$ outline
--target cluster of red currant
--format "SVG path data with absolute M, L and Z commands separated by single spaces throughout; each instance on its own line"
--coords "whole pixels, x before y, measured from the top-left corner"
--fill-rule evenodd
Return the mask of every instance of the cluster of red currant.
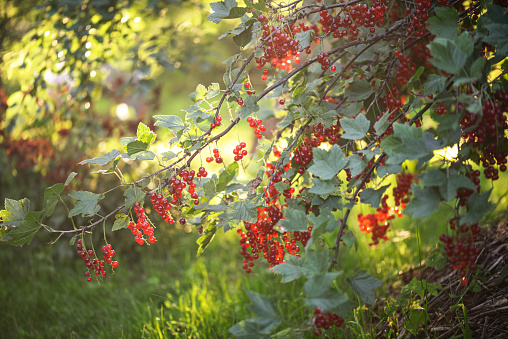
M 314 331 L 315 336 L 321 336 L 321 330 L 319 329 L 327 330 L 334 326 L 337 327 L 341 327 L 344 321 L 345 320 L 337 315 L 337 314 L 329 312 L 324 312 L 317 306 L 314 311 L 313 323 L 317 327 Z
M 135 241 L 140 245 L 145 244 L 145 240 L 144 235 L 148 236 L 148 243 L 153 244 L 156 240 L 154 236 L 154 229 L 149 223 L 146 216 L 144 207 L 142 207 L 138 201 L 134 205 L 134 210 L 137 216 L 138 220 L 136 224 L 130 221 L 128 227 L 131 231 L 131 233 L 135 235 Z
M 262 29 L 262 39 L 267 39 L 267 40 L 263 47 L 263 55 L 260 57 L 256 57 L 256 59 L 258 69 L 262 68 L 265 64 L 270 63 L 274 67 L 290 71 L 293 57 L 295 63 L 299 63 L 300 59 L 299 41 L 294 38 L 295 34 L 299 32 L 311 29 L 302 22 L 298 25 L 292 23 L 283 27 L 275 27 L 266 22 L 267 18 L 263 15 L 259 15 L 258 20 L 263 24 Z M 284 16 L 279 16 L 277 21 L 284 20 Z M 268 74 L 262 74 L 266 78 L 262 81 L 265 81 Z
M 215 161 L 218 165 L 219 164 L 223 162 L 223 160 L 220 156 L 219 151 L 217 148 L 214 148 L 213 151 L 213 157 L 210 156 L 206 158 L 206 162 L 209 163 L 213 162 L 215 158 Z M 197 176 L 200 177 L 205 177 L 208 175 L 202 176 L 204 175 L 200 175 L 200 173 L 206 173 L 206 171 L 203 167 L 203 171 L 201 171 L 201 167 Z
M 258 207 L 258 217 L 255 223 L 244 222 L 246 233 L 241 228 L 237 231 L 241 237 L 240 241 L 241 249 L 240 253 L 244 258 L 244 263 L 243 267 L 247 273 L 251 273 L 251 267 L 254 266 L 253 260 L 259 258 L 261 253 L 263 253 L 263 257 L 272 267 L 279 264 L 284 263 L 286 251 L 291 255 L 299 256 L 300 247 L 295 244 L 299 240 L 304 248 L 311 236 L 312 227 L 309 227 L 308 232 L 282 232 L 282 239 L 280 239 L 280 233 L 273 228 L 283 216 L 281 209 L 275 205 L 266 208 Z M 289 236 L 293 233 L 293 237 Z M 250 254 L 248 250 L 250 247 Z
M 331 63 L 331 60 L 327 57 L 329 57 L 329 54 L 325 52 L 323 53 L 319 53 L 317 57 L 317 61 L 321 64 L 321 68 L 322 70 L 326 70 Z
M 465 286 L 469 282 L 466 277 L 467 271 L 473 271 L 477 269 L 476 261 L 481 249 L 475 247 L 474 240 L 478 238 L 480 231 L 478 224 L 474 224 L 472 225 L 461 225 L 455 235 L 456 236 L 448 236 L 444 234 L 441 234 L 439 240 L 445 244 L 444 249 L 447 255 L 449 262 L 451 263 L 454 270 L 458 270 L 460 277 L 462 277 L 461 283 Z M 457 219 L 450 219 L 450 228 L 455 231 L 457 227 Z
M 92 281 L 90 270 L 97 276 L 101 275 L 102 277 L 106 277 L 107 274 L 105 270 L 105 261 L 103 260 L 100 261 L 96 258 L 90 259 L 96 255 L 92 249 L 85 251 L 82 240 L 78 238 L 76 247 L 77 249 L 77 254 L 83 259 L 86 266 L 88 270 L 84 273 L 88 282 Z M 118 267 L 118 262 L 112 260 L 115 253 L 110 244 L 107 244 L 102 247 L 103 256 L 106 262 L 110 263 L 113 269 Z
M 110 263 L 113 269 L 118 267 L 118 265 L 119 265 L 117 261 L 113 261 L 113 257 L 115 254 L 115 250 L 113 250 L 111 245 L 109 244 L 107 244 L 102 247 L 103 258 L 107 261 L 105 262 Z M 104 266 L 103 262 L 102 261 L 98 264 L 101 266 Z M 102 275 L 105 276 L 105 274 Z
M 337 117 L 337 122 L 328 128 L 324 128 L 321 123 L 316 124 L 312 126 L 313 133 L 315 137 L 320 142 L 327 142 L 331 145 L 337 144 L 337 141 L 341 139 L 342 134 L 341 133 L 341 128 L 340 124 L 339 117 Z
M 213 123 L 212 123 L 210 127 L 213 129 L 217 128 L 217 127 L 221 126 L 222 117 L 221 116 L 217 116 L 217 117 Z
M 354 6 L 349 6 L 344 9 L 347 13 L 342 19 L 339 15 L 335 16 L 331 15 L 327 10 L 322 10 L 320 13 L 320 22 L 322 25 L 321 30 L 324 36 L 331 35 L 335 38 L 339 38 L 346 37 L 348 34 L 347 28 L 349 27 L 350 40 L 355 40 L 360 33 L 359 28 L 362 26 L 369 29 L 370 33 L 375 33 L 375 26 L 381 27 L 379 26 L 385 23 L 385 13 L 389 11 L 389 8 L 383 4 L 383 1 L 373 1 L 371 8 L 366 4 L 358 4 Z M 346 28 L 342 30 L 340 28 Z
M 508 153 L 505 148 L 508 143 L 506 136 L 506 132 L 508 129 L 507 116 L 503 113 L 508 110 L 508 91 L 504 90 L 496 93 L 495 98 L 498 100 L 486 100 L 482 108 L 483 114 L 480 115 L 466 111 L 461 121 L 461 125 L 464 132 L 462 136 L 468 144 L 470 144 L 482 154 L 480 160 L 484 169 L 484 174 L 486 178 L 494 181 L 499 179 L 499 171 L 503 172 L 507 171 Z M 459 112 L 463 107 L 459 102 Z M 496 164 L 500 167 L 495 169 Z
M 266 69 L 263 70 L 263 75 L 261 76 L 261 80 L 264 81 L 268 80 L 267 79 L 267 75 L 268 77 L 269 71 Z
M 235 161 L 239 161 L 243 159 L 243 157 L 247 155 L 248 151 L 244 148 L 246 147 L 246 143 L 242 141 L 242 142 L 235 147 L 233 151 Z
M 472 181 L 475 186 L 478 193 L 480 192 L 480 176 L 481 174 L 479 170 L 473 170 L 471 165 L 468 165 L 467 168 L 468 170 L 465 175 L 467 177 Z M 466 188 L 461 188 L 457 190 L 456 198 L 460 199 L 459 200 L 459 205 L 461 206 L 465 206 L 470 195 L 471 196 L 472 195 L 474 191 Z
M 395 206 L 399 207 L 401 210 L 405 209 L 406 204 L 410 201 L 410 196 L 412 195 L 411 188 L 411 183 L 418 183 L 419 179 L 416 178 L 416 175 L 409 173 L 399 173 L 396 178 L 397 182 L 397 186 L 393 188 L 393 195 L 395 202 Z
M 445 105 L 443 104 L 445 103 L 440 103 L 438 108 L 434 109 L 434 110 L 438 115 L 442 115 L 446 113 L 447 113 L 447 109 Z
M 432 6 L 431 0 L 416 0 L 415 2 L 416 8 L 413 13 L 410 7 L 405 9 L 405 14 L 411 18 L 410 27 L 407 28 L 407 34 L 414 34 L 418 37 L 422 37 L 426 35 L 428 31 L 427 28 L 427 21 L 429 18 L 429 12 Z
M 151 202 L 160 217 L 166 222 L 170 224 L 174 223 L 171 217 L 170 212 L 169 212 L 172 206 L 171 205 L 166 198 L 164 198 L 162 194 L 158 194 L 154 192 L 152 192 L 150 196 L 151 196 Z
M 390 225 L 389 220 L 395 219 L 395 215 L 390 211 L 392 210 L 388 205 L 386 201 L 388 199 L 388 195 L 384 195 L 381 201 L 381 207 L 377 207 L 377 213 L 364 215 L 362 214 L 358 214 L 357 218 L 360 230 L 367 234 L 372 233 L 372 243 L 369 243 L 369 246 L 377 246 L 379 243 L 379 239 L 388 240 L 388 236 L 386 234 Z
M 412 52 L 414 57 L 419 63 L 427 68 L 431 68 L 433 66 L 432 65 L 429 60 L 431 58 L 431 54 L 429 49 L 427 47 L 428 41 L 421 39 L 423 40 L 416 41 L 412 47 Z
M 294 153 L 293 159 L 294 163 L 300 166 L 298 169 L 298 173 L 301 174 L 305 173 L 307 167 L 313 159 L 313 155 L 312 146 L 311 147 L 310 142 L 307 137 L 306 140 L 299 146 L 295 148 Z
M 262 124 L 262 120 L 260 119 L 256 119 L 248 116 L 247 121 L 252 129 L 254 129 L 257 139 L 261 139 L 263 137 L 262 136 L 261 132 L 265 132 L 266 131 L 266 127 Z
M 410 57 L 406 56 L 401 52 L 395 49 L 394 53 L 400 63 L 397 68 L 396 79 L 398 85 L 404 85 L 408 83 L 408 82 L 416 71 L 415 64 L 412 62 Z
M 245 82 L 244 85 L 245 89 L 247 89 L 246 92 L 248 95 L 252 95 L 255 94 L 255 90 L 254 89 L 250 89 L 251 87 L 251 86 L 250 82 Z
M 415 175 L 408 173 L 397 174 L 397 186 L 393 188 L 393 195 L 395 199 L 396 208 L 389 207 L 387 203 L 388 195 L 384 195 L 381 201 L 381 206 L 377 208 L 377 213 L 364 215 L 362 214 L 358 214 L 358 221 L 360 230 L 368 234 L 372 232 L 372 238 L 373 242 L 368 245 L 370 246 L 379 244 L 379 239 L 388 240 L 386 234 L 390 226 L 390 222 L 389 221 L 394 219 L 396 215 L 400 218 L 403 214 L 402 211 L 409 201 L 409 197 L 412 194 L 410 190 L 412 183 L 418 181 Z

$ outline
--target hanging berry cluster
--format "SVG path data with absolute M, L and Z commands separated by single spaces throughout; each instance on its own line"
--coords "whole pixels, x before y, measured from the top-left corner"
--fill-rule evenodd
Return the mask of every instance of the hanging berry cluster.
M 134 205 L 134 210 L 137 216 L 138 220 L 136 224 L 130 221 L 128 227 L 131 231 L 131 233 L 135 235 L 135 241 L 140 245 L 145 244 L 145 240 L 144 236 L 148 236 L 148 242 L 151 244 L 155 243 L 156 239 L 154 236 L 154 229 L 149 223 L 146 216 L 144 207 L 142 207 L 138 201 Z
M 380 1 L 372 1 L 372 7 L 370 7 L 366 4 L 358 4 L 354 6 L 349 6 L 345 8 L 346 14 L 343 18 L 339 15 L 335 16 L 331 15 L 326 9 L 320 12 L 321 17 L 320 22 L 322 25 L 321 30 L 324 36 L 331 35 L 335 38 L 347 37 L 349 32 L 350 40 L 355 40 L 360 33 L 359 28 L 362 26 L 369 29 L 369 33 L 375 33 L 375 26 L 380 27 L 385 21 L 385 13 L 389 11 L 389 8 Z
M 269 263 L 271 267 L 285 262 L 286 251 L 291 255 L 299 256 L 300 247 L 296 244 L 300 241 L 304 248 L 310 238 L 312 227 L 308 227 L 308 232 L 285 232 L 281 234 L 273 227 L 284 217 L 281 209 L 274 205 L 267 208 L 258 207 L 257 220 L 255 223 L 244 222 L 246 233 L 241 228 L 236 231 L 240 236 L 240 243 L 241 249 L 240 253 L 244 258 L 244 262 L 243 267 L 247 273 L 251 273 L 251 267 L 254 266 L 253 259 L 260 259 L 260 254 L 263 254 L 263 258 Z
M 92 279 L 90 271 L 91 271 L 97 276 L 101 275 L 102 277 L 106 277 L 107 274 L 105 270 L 105 262 L 109 263 L 113 269 L 118 267 L 118 261 L 113 261 L 113 257 L 115 254 L 115 252 L 110 244 L 104 245 L 102 248 L 103 256 L 105 260 L 101 260 L 99 261 L 95 255 L 95 252 L 91 249 L 87 251 L 84 248 L 82 240 L 78 238 L 76 247 L 78 256 L 80 256 L 83 260 L 87 269 L 85 272 L 85 276 L 87 281 L 91 283 Z
M 465 176 L 471 180 L 475 186 L 477 193 L 480 193 L 480 178 L 481 172 L 478 170 L 473 170 L 471 165 L 467 165 L 467 170 L 468 170 L 465 174 Z M 474 191 L 470 189 L 466 188 L 459 188 L 457 191 L 456 198 L 460 199 L 459 200 L 459 205 L 461 206 L 465 206 L 470 195 L 471 196 L 474 192 Z
M 315 336 L 320 336 L 322 333 L 320 329 L 322 329 L 325 331 L 333 327 L 333 326 L 337 327 L 341 327 L 344 321 L 345 320 L 337 315 L 337 314 L 329 312 L 324 312 L 318 307 L 316 307 L 314 312 L 313 323 L 316 328 L 313 332 Z
M 301 25 L 295 25 L 294 23 L 281 27 L 274 26 L 267 22 L 267 19 L 263 14 L 258 17 L 258 21 L 262 23 L 262 39 L 268 39 L 263 47 L 263 55 L 255 58 L 258 70 L 268 63 L 273 67 L 283 69 L 289 72 L 291 69 L 291 65 L 293 58 L 295 63 L 299 63 L 300 59 L 299 41 L 294 38 L 296 33 L 311 29 L 302 22 Z M 279 16 L 275 19 L 280 22 L 284 20 L 285 16 Z M 262 74 L 265 76 L 265 81 L 268 74 Z
M 233 149 L 234 159 L 235 161 L 239 161 L 243 159 L 243 157 L 247 155 L 248 151 L 244 148 L 246 147 L 246 143 L 242 141 Z
M 508 90 L 503 90 L 496 93 L 494 102 L 487 98 L 482 107 L 482 115 L 476 114 L 468 111 L 467 109 L 461 120 L 461 126 L 464 132 L 462 136 L 480 155 L 480 161 L 484 169 L 484 174 L 486 178 L 494 181 L 499 179 L 499 171 L 504 172 L 507 170 L 508 155 L 508 139 L 506 135 L 508 129 L 507 116 L 503 113 L 508 111 Z M 464 108 L 459 102 L 458 108 L 460 112 Z M 494 167 L 498 164 L 498 168 Z
M 214 158 L 217 164 L 219 164 L 223 162 L 223 160 L 220 156 L 219 150 L 216 148 L 214 148 L 213 151 L 213 157 L 210 156 L 206 158 L 206 162 L 210 163 L 214 161 Z M 206 177 L 207 175 L 206 170 L 202 167 L 199 169 L 199 172 L 197 176 L 199 177 Z M 203 173 L 206 173 L 206 175 L 204 176 L 203 175 Z M 201 172 L 201 168 L 204 170 L 202 171 Z
M 395 216 L 402 217 L 402 211 L 405 207 L 412 193 L 410 190 L 412 182 L 416 182 L 418 181 L 413 174 L 407 173 L 402 173 L 397 175 L 397 186 L 393 188 L 393 194 L 395 201 L 395 208 L 389 206 L 387 202 L 388 195 L 384 195 L 381 201 L 381 206 L 377 208 L 377 213 L 364 215 L 362 214 L 358 214 L 357 218 L 360 230 L 367 234 L 372 233 L 372 242 L 368 246 L 377 246 L 379 243 L 379 239 L 388 240 L 388 236 L 386 234 L 390 226 L 390 220 L 394 220 Z
M 220 126 L 221 126 L 222 117 L 221 116 L 217 116 L 217 117 L 214 122 L 213 121 L 210 127 L 212 128 L 210 129 L 214 129 Z
M 174 223 L 173 222 L 173 218 L 172 220 L 170 213 L 171 205 L 166 198 L 164 198 L 162 194 L 158 194 L 154 192 L 152 192 L 150 196 L 151 196 L 151 202 L 159 216 L 166 222 L 170 224 Z
M 263 123 L 261 119 L 256 119 L 248 116 L 247 121 L 248 122 L 250 127 L 255 130 L 255 134 L 258 140 L 262 138 L 262 136 L 261 132 L 265 132 L 266 131 L 266 127 L 261 123 Z
M 337 142 L 342 136 L 341 130 L 340 121 L 339 117 L 337 117 L 337 122 L 326 129 L 321 123 L 316 124 L 312 126 L 313 136 L 320 142 L 327 142 L 331 145 L 337 144 Z
M 441 234 L 439 240 L 445 244 L 444 249 L 449 260 L 454 270 L 458 270 L 459 274 L 462 278 L 461 282 L 464 286 L 468 284 L 468 280 L 466 277 L 467 272 L 476 270 L 477 266 L 476 261 L 481 250 L 475 246 L 474 242 L 478 237 L 480 230 L 478 224 L 457 226 L 457 218 L 450 219 L 450 229 L 455 231 L 455 236 L 448 236 L 444 234 Z

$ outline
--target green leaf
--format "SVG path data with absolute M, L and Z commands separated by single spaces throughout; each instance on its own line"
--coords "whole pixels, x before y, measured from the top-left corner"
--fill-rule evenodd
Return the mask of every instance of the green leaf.
M 265 0 L 260 0 L 256 3 L 250 0 L 244 0 L 246 6 L 260 11 L 266 12 L 267 10 Z
M 125 207 L 129 209 L 133 207 L 135 202 L 139 202 L 141 205 L 144 201 L 145 195 L 146 195 L 144 191 L 140 188 L 136 186 L 129 186 L 124 193 L 124 195 L 126 198 L 125 203 Z
M 453 40 L 457 37 L 458 31 L 458 27 L 457 22 L 459 18 L 458 13 L 454 8 L 450 7 L 435 7 L 434 9 L 435 15 L 427 20 L 428 26 L 431 33 L 439 37 Z
M 363 171 L 367 166 L 369 161 L 364 156 L 363 160 L 358 154 L 353 154 L 347 158 L 348 164 L 348 168 L 350 171 L 352 176 L 354 177 L 358 175 L 363 172 Z
M 432 57 L 429 61 L 435 66 L 440 69 L 452 74 L 456 74 L 460 72 L 464 66 L 467 60 L 468 54 L 464 53 L 463 48 L 458 48 L 454 41 L 446 39 L 440 38 L 435 38 L 432 42 L 427 45 L 431 53 Z M 465 48 L 464 40 L 461 40 L 464 45 L 463 47 Z M 463 33 L 467 35 L 467 32 Z
M 145 132 L 139 136 L 138 135 L 138 140 L 144 143 L 147 143 L 149 148 L 156 138 L 156 134 L 154 132 L 150 131 L 147 132 Z
M 386 163 L 389 164 L 400 164 L 406 160 L 415 160 L 426 156 L 432 153 L 428 150 L 427 145 L 423 137 L 421 129 L 416 127 L 403 124 L 394 124 L 394 134 L 386 137 L 381 141 L 381 146 L 388 156 Z
M 238 162 L 234 162 L 231 164 L 223 170 L 220 173 L 218 182 L 215 188 L 217 192 L 222 192 L 228 185 L 233 178 L 234 178 L 238 171 L 239 167 Z
M 147 132 L 151 132 L 150 128 L 146 125 L 144 123 L 140 122 L 138 125 L 137 132 L 136 134 L 138 138 L 142 135 Z
M 343 304 L 348 302 L 347 296 L 340 292 L 339 291 L 330 289 L 331 282 L 335 279 L 339 272 L 328 272 L 326 273 L 321 273 L 312 275 L 305 284 L 304 287 L 305 292 L 308 296 L 305 302 L 309 305 L 319 307 L 323 310 L 332 310 Z
M 238 60 L 242 58 L 242 54 L 240 53 L 238 54 L 236 54 L 227 59 L 228 60 L 223 61 L 224 64 L 226 64 L 226 72 L 229 73 L 231 72 L 232 68 Z
M 322 195 L 326 195 L 334 193 L 336 190 L 335 184 L 339 183 L 337 182 L 335 178 L 331 180 L 321 180 L 317 178 L 311 178 L 313 185 L 308 191 L 310 193 Z
M 199 246 L 197 253 L 197 256 L 200 256 L 212 241 L 215 235 L 217 230 L 217 226 L 210 224 L 204 231 L 200 238 L 198 238 L 196 242 Z
M 46 189 L 44 193 L 44 200 L 45 204 L 46 216 L 49 217 L 53 212 L 56 206 L 56 205 L 60 200 L 60 196 L 64 190 L 65 187 L 64 184 L 59 183 L 47 188 Z
M 433 284 L 428 282 L 423 278 L 420 282 L 417 278 L 413 278 L 411 282 L 407 285 L 402 288 L 397 300 L 400 300 L 411 296 L 413 293 L 417 295 L 421 298 L 424 298 L 427 293 L 429 293 L 434 296 L 437 296 L 438 294 L 437 290 L 442 288 L 440 284 Z
M 77 174 L 76 172 L 71 172 L 67 178 L 64 185 L 65 186 L 69 185 L 70 183 L 74 178 Z
M 43 211 L 29 211 L 24 218 L 16 227 L 9 231 L 6 235 L 2 236 L 1 240 L 7 244 L 15 246 L 22 246 L 26 244 L 30 245 L 32 239 L 42 226 L 41 222 L 43 218 Z
M 426 187 L 433 187 L 431 186 L 437 187 L 441 186 L 446 180 L 446 174 L 442 171 L 438 169 L 429 169 L 424 175 L 422 179 L 422 185 Z
M 299 41 L 299 50 L 303 50 L 310 46 L 313 41 L 315 36 L 315 32 L 312 30 L 309 30 L 305 31 L 296 33 L 294 39 Z
M 112 231 L 114 231 L 128 227 L 130 221 L 130 217 L 127 215 L 123 213 L 119 213 L 115 215 L 115 221 L 112 227 Z
M 103 194 L 96 194 L 91 192 L 85 191 L 70 191 L 69 195 L 76 200 L 74 208 L 69 211 L 68 217 L 70 218 L 80 214 L 85 217 L 90 216 L 96 215 L 100 208 L 97 202 L 106 196 Z
M 257 103 L 257 96 L 251 95 L 244 100 L 244 104 L 243 104 L 238 112 L 238 116 L 242 119 L 244 119 L 249 116 L 259 111 L 259 106 Z
M 388 119 L 392 112 L 388 111 L 377 121 L 376 122 L 373 127 L 376 132 L 377 135 L 379 136 L 385 133 L 389 126 L 390 126 L 390 121 L 389 123 Z
M 420 326 L 425 324 L 427 322 L 428 316 L 428 315 L 425 309 L 419 308 L 421 309 L 414 309 L 410 311 L 409 317 L 409 321 L 405 324 L 405 328 L 410 332 L 415 335 L 417 335 L 420 331 Z
M 306 260 L 302 268 L 302 272 L 307 275 L 318 274 L 327 270 L 329 266 L 330 260 L 329 256 L 328 251 L 317 251 L 307 246 L 305 252 L 306 256 Z
M 422 218 L 430 215 L 438 210 L 441 198 L 438 189 L 434 187 L 426 187 L 422 190 L 418 185 L 412 185 L 413 196 L 414 196 L 413 200 L 408 203 L 403 213 L 409 214 L 413 216 L 413 218 Z
M 236 45 L 240 47 L 244 47 L 249 44 L 252 40 L 252 25 L 239 34 L 234 36 L 233 40 Z
M 380 178 L 384 177 L 385 175 L 392 174 L 397 174 L 402 172 L 402 166 L 399 164 L 395 165 L 390 165 L 380 166 L 376 169 L 377 173 Z
M 508 24 L 504 23 L 505 24 L 495 23 L 484 26 L 489 30 L 490 34 L 483 38 L 483 42 L 488 43 L 496 47 L 496 54 L 508 55 Z M 506 16 L 505 19 L 506 21 Z
M 469 223 L 473 224 L 477 222 L 484 216 L 490 212 L 495 208 L 495 205 L 489 202 L 489 198 L 492 191 L 492 189 L 488 191 L 481 194 L 476 193 L 476 191 L 468 198 L 467 203 L 467 213 L 460 220 L 460 224 Z
M 161 154 L 162 160 L 167 161 L 173 159 L 176 155 L 175 153 L 171 151 L 166 151 L 168 152 L 164 152 Z
M 372 305 L 374 305 L 375 301 L 375 293 L 374 289 L 380 287 L 384 283 L 379 280 L 366 271 L 364 270 L 360 270 L 350 279 L 346 279 L 362 302 Z
M 253 222 L 257 220 L 257 204 L 253 202 L 246 200 L 240 200 L 232 203 L 228 205 L 227 214 L 229 221 L 236 221 L 234 222 L 242 221 Z
M 474 191 L 476 188 L 472 181 L 466 177 L 462 175 L 455 175 L 447 178 L 445 182 L 440 186 L 440 192 L 445 201 L 449 201 L 455 198 L 458 189 L 462 188 L 466 188 Z
M 207 20 L 219 24 L 222 19 L 230 19 L 239 18 L 243 16 L 247 12 L 248 8 L 246 7 L 237 7 L 237 3 L 236 0 L 224 0 L 226 1 L 216 2 L 210 3 L 210 5 L 212 12 L 207 18 Z
M 360 113 L 356 118 L 352 119 L 348 118 L 344 118 L 340 119 L 340 123 L 345 133 L 342 136 L 343 139 L 358 140 L 362 139 L 366 134 L 369 130 L 370 124 L 369 120 L 365 116 L 365 115 Z
M 129 156 L 135 155 L 141 152 L 148 150 L 149 146 L 149 144 L 138 140 L 135 140 L 125 146 L 125 150 Z
M 352 117 L 355 115 L 359 114 L 363 106 L 362 102 L 353 102 L 346 106 L 341 106 L 338 111 L 340 115 L 347 117 Z
M 349 88 L 346 88 L 345 95 L 348 99 L 350 101 L 361 101 L 366 99 L 372 94 L 373 88 L 368 81 L 364 80 L 358 80 L 351 83 Z
M 205 193 L 205 197 L 209 200 L 211 200 L 217 194 L 217 190 L 216 188 L 218 180 L 218 179 L 216 174 L 213 174 L 211 178 L 206 182 L 203 185 L 203 189 Z
M 260 319 L 258 318 L 254 318 L 252 319 L 242 320 L 227 330 L 237 338 L 242 339 L 266 339 L 271 338 L 270 334 L 271 330 L 279 323 L 277 321 L 273 321 L 265 318 Z M 267 331 L 269 333 L 263 333 Z
M 282 264 L 277 265 L 271 268 L 272 271 L 282 275 L 281 283 L 286 283 L 298 279 L 303 273 L 300 268 L 301 266 L 301 259 L 297 257 L 290 256 L 286 262 Z
M 171 130 L 175 133 L 182 130 L 186 127 L 181 118 L 177 116 L 173 115 L 154 115 L 156 116 L 152 116 L 157 120 L 154 125 L 157 126 L 165 127 Z
M 483 56 L 481 56 L 478 58 L 472 63 L 470 71 L 470 75 L 473 79 L 477 79 L 477 80 L 481 78 L 483 74 L 483 68 L 484 68 L 487 61 L 487 59 Z
M 433 74 L 430 74 L 427 79 L 427 80 L 423 86 L 424 88 L 424 95 L 427 96 L 431 94 L 439 93 L 444 89 L 446 82 L 446 77 L 441 76 Z
M 19 200 L 14 200 L 6 198 L 4 202 L 5 210 L 0 211 L 0 216 L 3 222 L 3 225 L 12 226 L 18 226 L 20 222 L 22 222 L 29 211 L 30 207 L 30 201 L 26 198 Z
M 425 265 L 430 267 L 434 267 L 438 270 L 440 270 L 444 268 L 446 264 L 447 260 L 442 254 L 438 252 L 435 252 L 426 260 Z
M 88 163 L 103 165 L 104 165 L 117 158 L 121 153 L 121 152 L 115 149 L 103 155 L 95 158 L 82 161 L 78 163 L 78 164 L 82 165 Z M 65 186 L 67 186 L 68 185 L 67 180 Z
M 374 208 L 377 208 L 379 205 L 383 195 L 386 190 L 391 184 L 389 184 L 384 186 L 380 187 L 376 190 L 369 188 L 364 189 L 361 193 L 361 199 L 362 203 L 369 204 Z
M 347 164 L 349 162 L 345 159 L 344 154 L 338 145 L 333 145 L 330 150 L 325 150 L 318 148 L 313 148 L 313 165 L 309 167 L 308 171 L 312 174 L 317 176 L 324 180 L 328 180 L 334 178 Z
M 252 291 L 246 290 L 246 292 L 252 304 L 248 305 L 249 308 L 252 312 L 261 317 L 271 319 L 278 319 L 278 314 L 274 306 L 272 301 L 265 296 L 261 294 Z
M 289 232 L 296 231 L 307 231 L 307 222 L 306 213 L 300 210 L 289 208 L 284 209 L 284 214 L 286 218 L 281 220 L 280 223 L 284 228 L 284 230 Z

